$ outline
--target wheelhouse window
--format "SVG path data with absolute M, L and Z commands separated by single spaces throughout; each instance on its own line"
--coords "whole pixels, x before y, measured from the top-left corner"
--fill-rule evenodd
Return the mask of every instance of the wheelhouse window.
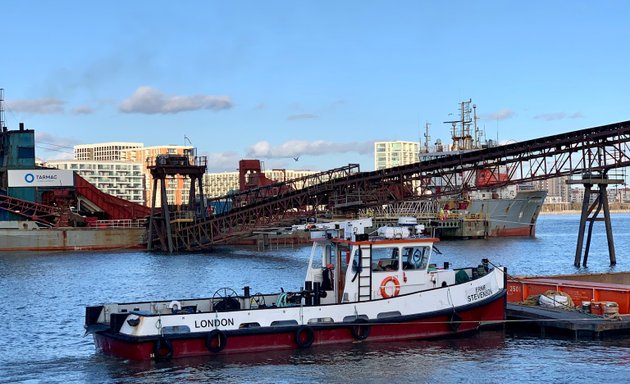
M 403 261 L 403 269 L 408 270 L 426 270 L 429 261 L 430 251 L 430 247 L 426 246 L 421 246 L 419 247 L 403 247 L 402 257 Z
M 372 250 L 372 271 L 377 272 L 398 270 L 400 264 L 399 247 L 393 248 L 380 248 Z

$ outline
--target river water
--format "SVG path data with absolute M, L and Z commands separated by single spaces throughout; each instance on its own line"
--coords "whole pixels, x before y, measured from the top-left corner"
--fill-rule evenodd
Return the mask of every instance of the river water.
M 109 357 L 96 352 L 91 337 L 83 337 L 84 306 L 99 303 L 212 296 L 217 288 L 230 287 L 241 293 L 245 285 L 252 287 L 252 293 L 299 289 L 303 280 L 310 247 L 260 252 L 246 249 L 220 249 L 204 254 L 166 255 L 141 252 L 22 254 L 0 254 L 0 382 L 158 383 L 162 382 L 285 383 L 459 383 L 546 382 L 563 383 L 603 381 L 620 383 L 629 381 L 630 373 L 630 335 L 594 341 L 507 334 L 502 331 L 486 331 L 465 338 L 385 344 L 370 343 L 261 354 L 246 354 L 235 357 L 186 359 L 163 363 L 137 363 Z M 610 268 L 603 222 L 596 224 L 587 268 L 576 269 L 573 265 L 579 219 L 579 215 L 548 215 L 539 218 L 536 238 L 516 238 L 441 242 L 437 245 L 443 254 L 434 256 L 433 262 L 449 261 L 454 267 L 478 264 L 481 258 L 489 258 L 493 263 L 507 266 L 510 273 L 516 275 L 543 275 L 587 272 L 630 271 L 630 214 L 614 214 L 612 220 L 618 264 Z

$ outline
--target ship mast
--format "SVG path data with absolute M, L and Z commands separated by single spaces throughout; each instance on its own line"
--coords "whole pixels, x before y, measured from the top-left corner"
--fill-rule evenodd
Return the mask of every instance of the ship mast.
M 470 99 L 467 101 L 460 102 L 460 117 L 458 120 L 446 121 L 443 123 L 448 124 L 452 124 L 452 128 L 451 132 L 452 138 L 452 146 L 451 150 L 455 151 L 460 150 L 468 150 L 473 149 L 473 138 L 471 134 L 471 124 L 473 120 L 471 117 L 471 107 L 470 107 L 472 100 Z M 475 120 L 476 118 L 476 108 L 475 110 Z M 475 124 L 475 130 L 476 128 L 476 122 Z
M 424 135 L 425 141 L 425 153 L 429 153 L 429 144 L 430 140 L 429 129 L 430 124 L 429 122 L 425 122 L 425 131 Z
M 4 98 L 4 89 L 2 88 L 0 88 L 0 130 L 4 130 L 5 127 L 6 129 L 5 123 L 4 103 L 3 105 Z
M 481 130 L 478 128 L 477 123 L 478 118 L 476 112 L 476 104 L 473 104 L 473 123 L 475 139 L 475 143 L 474 144 L 477 149 L 481 148 Z

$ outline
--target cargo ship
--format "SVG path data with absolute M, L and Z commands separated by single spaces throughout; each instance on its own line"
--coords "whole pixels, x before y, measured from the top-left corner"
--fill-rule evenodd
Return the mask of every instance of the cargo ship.
M 497 172 L 486 169 L 475 170 L 473 175 L 462 174 L 455 179 L 462 191 L 457 199 L 443 198 L 438 200 L 438 221 L 430 222 L 442 238 L 469 238 L 519 236 L 535 236 L 536 222 L 548 191 L 534 190 L 533 186 L 524 184 L 503 186 L 509 179 L 509 169 L 504 167 Z M 460 103 L 459 118 L 443 123 L 451 125 L 451 144 L 445 147 L 438 139 L 432 151 L 429 145 L 429 126 L 425 127 L 425 143 L 420 155 L 421 161 L 497 146 L 498 142 L 491 139 L 484 139 L 484 133 L 477 126 L 476 106 L 470 99 Z M 436 179 L 431 192 L 439 194 L 442 180 Z M 463 180 L 474 180 L 474 188 L 468 191 Z
M 390 223 L 400 216 L 414 216 L 435 236 L 442 238 L 460 238 L 458 239 L 516 236 L 535 236 L 535 231 L 537 219 L 547 194 L 545 190 L 535 190 L 531 184 L 505 185 L 509 178 L 510 171 L 507 167 L 497 170 L 480 169 L 464 172 L 447 181 L 437 177 L 432 179 L 426 188 L 418 193 L 435 197 L 428 199 L 399 202 L 375 211 L 374 218 L 379 225 Z M 419 162 L 428 161 L 463 153 L 497 146 L 498 142 L 491 139 L 484 139 L 484 134 L 477 126 L 476 106 L 469 100 L 460 103 L 459 117 L 455 120 L 443 122 L 451 125 L 451 144 L 444 144 L 439 138 L 434 144 L 430 144 L 429 124 L 425 125 L 424 142 L 420 144 Z M 446 193 L 447 188 L 450 192 L 457 190 L 458 194 Z M 475 185 L 466 185 L 468 179 Z

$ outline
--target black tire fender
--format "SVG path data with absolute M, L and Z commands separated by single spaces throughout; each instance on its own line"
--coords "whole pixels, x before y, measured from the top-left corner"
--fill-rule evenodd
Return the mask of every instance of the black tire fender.
M 358 318 L 354 320 L 353 324 L 350 329 L 352 335 L 355 340 L 365 340 L 369 336 L 370 332 L 370 327 L 367 320 L 362 318 Z
M 221 351 L 226 347 L 227 343 L 227 335 L 222 330 L 215 329 L 210 332 L 206 337 L 206 342 L 205 340 L 206 347 L 210 352 L 217 353 Z
M 168 361 L 172 358 L 173 354 L 173 349 L 172 344 L 169 340 L 164 337 L 161 337 L 155 341 L 154 346 L 153 352 L 154 356 L 154 360 L 157 362 L 162 361 Z M 163 351 L 166 350 L 166 352 Z
M 294 339 L 299 348 L 309 348 L 314 341 L 314 332 L 313 328 L 307 325 L 301 325 L 296 330 Z

